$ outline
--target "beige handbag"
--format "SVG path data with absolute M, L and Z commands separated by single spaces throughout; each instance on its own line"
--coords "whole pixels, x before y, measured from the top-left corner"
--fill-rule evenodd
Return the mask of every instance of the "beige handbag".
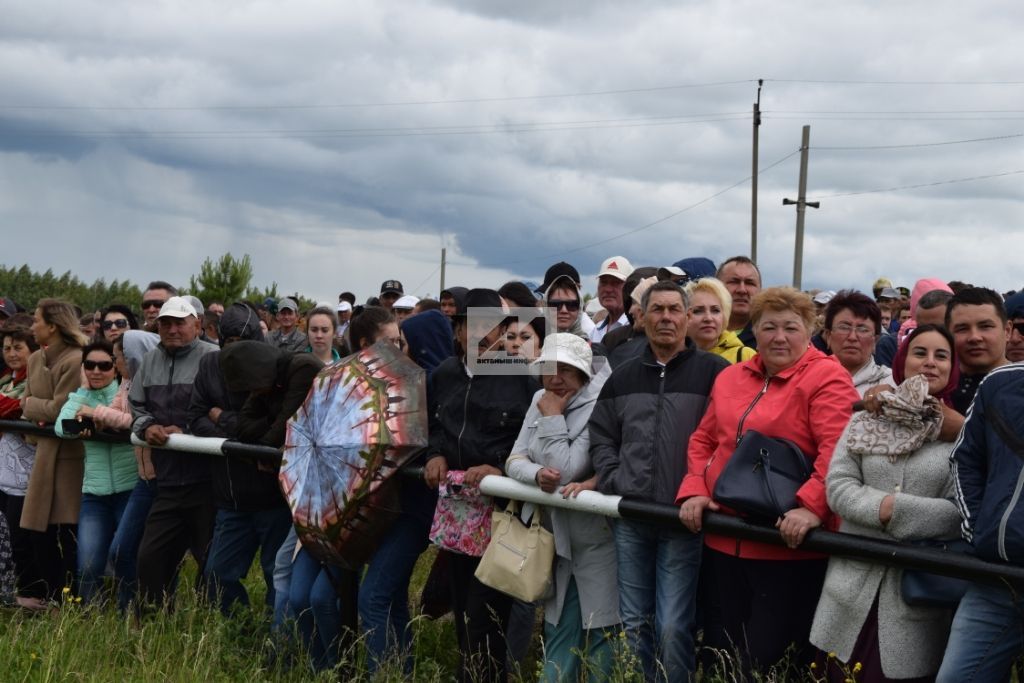
M 491 539 L 474 574 L 481 583 L 526 602 L 534 602 L 546 594 L 550 583 L 554 553 L 554 539 L 552 533 L 540 525 L 540 508 L 534 513 L 530 526 L 524 525 L 519 518 L 517 501 L 510 501 L 505 510 L 492 512 Z

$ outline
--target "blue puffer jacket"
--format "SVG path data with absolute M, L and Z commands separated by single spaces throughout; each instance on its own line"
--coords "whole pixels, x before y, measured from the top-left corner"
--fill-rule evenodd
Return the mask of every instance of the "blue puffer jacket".
M 972 543 L 978 556 L 990 560 L 1024 564 L 1024 364 L 1018 363 L 1001 367 L 991 372 L 980 385 L 951 458 L 956 488 L 956 499 L 963 520 L 962 531 L 965 539 Z
M 129 491 L 135 486 L 138 479 L 138 472 L 133 445 L 104 443 L 89 440 L 85 442 L 85 460 L 82 492 L 99 496 Z M 74 418 L 81 407 L 88 406 L 109 405 L 117 392 L 119 384 L 116 380 L 101 389 L 80 388 L 69 396 L 60 413 L 54 427 L 55 433 L 63 438 L 76 438 L 63 435 L 62 420 Z

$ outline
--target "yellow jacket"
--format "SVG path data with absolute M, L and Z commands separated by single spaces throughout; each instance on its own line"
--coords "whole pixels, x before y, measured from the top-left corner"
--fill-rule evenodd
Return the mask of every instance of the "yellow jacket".
M 744 346 L 735 332 L 724 330 L 721 334 L 716 345 L 708 351 L 723 358 L 729 362 L 734 363 L 748 360 L 757 354 L 756 350 L 752 348 Z

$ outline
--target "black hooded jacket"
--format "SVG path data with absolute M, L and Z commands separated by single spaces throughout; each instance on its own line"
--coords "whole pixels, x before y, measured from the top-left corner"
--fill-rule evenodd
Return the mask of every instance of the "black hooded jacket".
M 189 431 L 196 436 L 237 439 L 238 416 L 249 395 L 247 391 L 230 392 L 221 369 L 218 351 L 202 357 L 194 382 L 188 416 Z M 215 504 L 218 508 L 242 511 L 259 511 L 287 505 L 281 494 L 276 472 L 259 469 L 253 460 L 234 456 L 213 459 L 212 479 Z M 261 341 L 262 337 L 258 316 L 245 304 L 234 304 L 225 311 L 220 322 L 220 341 L 235 338 L 246 340 Z M 210 419 L 209 412 L 214 407 L 220 408 L 221 412 L 216 422 Z
M 285 442 L 287 421 L 303 403 L 316 376 L 323 367 L 323 363 L 310 353 L 291 353 L 257 341 L 240 341 L 226 347 L 220 354 L 220 363 L 229 391 L 249 394 L 238 415 L 235 432 L 238 439 L 244 442 L 283 448 Z

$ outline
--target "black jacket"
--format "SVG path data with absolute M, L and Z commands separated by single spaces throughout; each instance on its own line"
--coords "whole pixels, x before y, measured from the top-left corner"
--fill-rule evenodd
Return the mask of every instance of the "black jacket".
M 465 470 L 474 466 L 487 464 L 504 470 L 504 464 L 515 442 L 534 394 L 541 387 L 535 378 L 525 375 L 477 375 L 470 377 L 460 357 L 450 357 L 438 366 L 432 377 L 430 430 L 428 458 L 444 456 L 450 470 Z
M 237 438 L 238 417 L 248 397 L 248 392 L 230 392 L 219 364 L 219 352 L 206 355 L 201 360 L 194 383 L 188 417 L 191 434 L 204 437 Z M 218 508 L 242 511 L 260 511 L 288 505 L 281 492 L 276 472 L 259 468 L 254 460 L 235 456 L 215 457 L 212 463 L 212 478 L 215 504 Z M 213 422 L 208 415 L 212 407 L 222 408 L 217 422 Z
M 688 346 L 664 366 L 658 364 L 649 345 L 637 356 L 616 367 L 602 388 L 589 422 L 591 460 L 599 478 L 599 489 L 603 492 L 672 505 L 686 469 L 686 451 L 690 435 L 697 427 L 705 412 L 715 378 L 729 363 L 719 356 L 698 350 L 688 341 Z
M 285 445 L 287 422 L 303 403 L 316 376 L 323 367 L 323 363 L 310 353 L 292 353 L 257 341 L 240 341 L 225 347 L 220 354 L 220 365 L 229 391 L 248 392 L 249 395 L 238 414 L 236 429 L 236 437 L 243 442 L 278 447 Z

